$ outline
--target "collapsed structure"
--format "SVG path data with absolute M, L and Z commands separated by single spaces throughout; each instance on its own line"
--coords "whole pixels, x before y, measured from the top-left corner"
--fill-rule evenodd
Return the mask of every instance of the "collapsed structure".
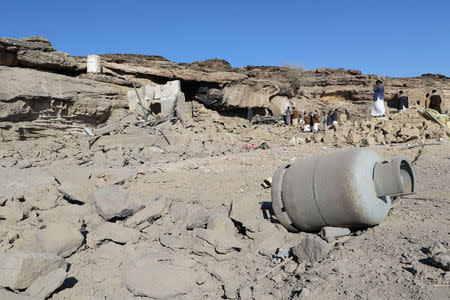
M 389 99 L 401 88 L 408 94 L 412 108 L 380 119 L 368 118 L 368 108 L 371 103 L 371 84 L 378 77 L 353 70 L 320 69 L 308 71 L 293 68 L 248 66 L 234 69 L 225 61 L 216 59 L 188 64 L 171 62 L 158 56 L 110 54 L 86 57 L 74 57 L 55 50 L 45 37 L 18 39 L 0 38 L 0 298 L 45 299 L 101 298 L 116 299 L 148 298 L 153 299 L 251 299 L 418 298 L 440 297 L 436 287 L 448 283 L 448 233 L 445 213 L 449 210 L 448 147 L 445 124 L 424 116 L 420 110 L 422 94 L 432 88 L 439 89 L 448 108 L 450 78 L 437 75 L 425 75 L 418 78 L 384 78 Z M 262 189 L 271 185 L 269 177 L 284 162 L 311 158 L 346 148 L 375 146 L 380 155 L 389 159 L 404 155 L 414 166 L 418 180 L 417 193 L 395 203 L 381 226 L 370 228 L 349 228 L 323 227 L 320 234 L 301 232 L 292 234 L 283 227 L 272 211 L 270 191 Z M 296 127 L 286 126 L 277 118 L 291 102 L 301 111 L 337 109 L 340 116 L 338 129 L 315 134 L 302 132 Z M 270 109 L 274 117 L 259 118 L 261 122 L 252 126 L 245 119 L 249 105 L 258 115 Z M 333 191 L 326 182 L 324 190 Z

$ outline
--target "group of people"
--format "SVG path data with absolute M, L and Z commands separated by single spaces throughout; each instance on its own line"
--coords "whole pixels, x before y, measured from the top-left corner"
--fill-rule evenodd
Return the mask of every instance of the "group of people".
M 372 107 L 371 115 L 375 117 L 383 116 L 385 115 L 384 94 L 384 86 L 381 80 L 377 80 L 373 86 L 374 94 L 373 99 L 374 101 Z M 441 114 L 441 106 L 442 100 L 439 94 L 438 95 L 436 90 L 432 90 L 431 96 L 428 92 L 426 95 L 425 104 L 425 108 L 430 108 L 435 110 Z M 397 108 L 399 112 L 404 110 L 409 107 L 408 97 L 404 95 L 403 91 L 399 91 L 397 98 L 393 102 L 393 106 Z
M 303 125 L 303 132 L 318 132 L 320 124 L 322 124 L 322 130 L 326 130 L 332 127 L 337 128 L 337 110 L 335 109 L 328 112 L 322 112 L 322 117 L 316 109 L 313 114 L 310 110 L 310 112 L 299 113 L 294 106 L 292 112 L 290 107 L 287 107 L 285 114 L 285 124 L 294 126 Z

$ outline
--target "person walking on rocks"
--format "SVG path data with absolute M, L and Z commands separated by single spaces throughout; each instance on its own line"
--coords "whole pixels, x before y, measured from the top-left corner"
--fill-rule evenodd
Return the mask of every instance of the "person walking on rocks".
M 320 121 L 320 117 L 318 112 L 316 109 L 315 112 L 313 116 L 313 132 L 318 132 L 319 128 Z
M 438 95 L 436 90 L 432 90 L 432 93 L 430 99 L 430 104 L 429 108 L 433 109 L 440 113 L 441 115 L 441 106 L 442 100 L 440 96 L 441 95 Z
M 384 94 L 384 87 L 381 80 L 377 80 L 374 86 L 373 87 L 374 92 L 373 103 L 371 114 L 372 116 L 376 117 L 385 115 Z

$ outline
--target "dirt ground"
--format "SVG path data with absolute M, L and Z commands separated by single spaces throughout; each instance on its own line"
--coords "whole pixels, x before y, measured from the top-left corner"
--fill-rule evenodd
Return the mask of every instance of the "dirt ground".
M 277 248 L 290 249 L 304 238 L 317 235 L 312 233 L 289 233 L 270 214 L 270 189 L 264 189 L 260 184 L 283 163 L 342 150 L 342 146 L 319 143 L 290 143 L 291 138 L 298 135 L 298 131 L 282 128 L 283 136 L 268 137 L 265 124 L 251 128 L 233 144 L 224 136 L 221 151 L 210 150 L 207 156 L 197 154 L 194 148 L 165 150 L 144 146 L 145 136 L 136 136 L 140 143 L 129 144 L 130 151 L 114 144 L 114 137 L 100 141 L 92 151 L 86 148 L 87 138 L 69 136 L 64 138 L 2 143 L 3 165 L 13 164 L 0 169 L 2 193 L 0 200 L 0 253 L 18 250 L 43 252 L 44 245 L 33 242 L 37 234 L 54 224 L 67 224 L 83 234 L 84 239 L 66 259 L 67 277 L 61 287 L 51 294 L 50 299 L 143 299 L 147 297 L 159 299 L 371 299 L 450 299 L 450 272 L 432 265 L 428 260 L 436 248 L 450 249 L 450 143 L 444 140 L 441 144 L 406 149 L 407 143 L 374 146 L 370 148 L 386 159 L 402 156 L 412 162 L 417 178 L 417 191 L 395 202 L 388 216 L 380 225 L 370 228 L 352 229 L 352 234 L 329 242 L 332 248 L 325 258 L 317 262 L 293 260 L 263 276 L 274 267 L 272 256 Z M 166 206 L 145 219 L 145 225 L 130 222 L 128 218 L 107 221 L 98 215 L 98 208 L 87 195 L 111 184 L 124 190 L 150 208 L 155 207 L 165 200 Z M 147 263 L 144 258 L 191 273 L 197 279 L 178 293 L 154 295 L 138 286 L 131 275 L 138 274 L 144 278 L 161 277 L 170 289 L 176 290 L 190 281 L 176 272 L 147 270 L 138 267 Z M 136 163 L 134 152 L 141 152 L 151 148 L 156 159 L 142 159 L 142 163 Z M 241 150 L 246 141 L 256 144 L 267 142 L 271 149 Z M 200 126 L 193 129 L 191 142 L 208 135 L 208 129 Z M 36 199 L 32 196 L 44 188 L 52 192 L 55 200 Z M 63 187 L 68 181 L 82 188 L 69 197 Z M 1 208 L 23 212 L 23 217 L 11 219 Z M 104 224 L 116 224 L 120 230 L 100 230 Z M 241 211 L 236 211 L 238 199 L 242 199 Z M 59 237 L 46 242 L 57 244 Z M 130 163 L 122 163 L 125 155 Z M 22 288 L 17 293 L 27 294 Z

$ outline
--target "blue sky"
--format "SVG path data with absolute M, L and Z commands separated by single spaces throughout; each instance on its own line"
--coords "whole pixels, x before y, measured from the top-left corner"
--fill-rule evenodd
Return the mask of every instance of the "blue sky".
M 2 17 L 0 21 L 0 36 L 19 38 L 27 36 L 40 35 L 47 37 L 57 49 L 73 55 L 82 55 L 108 53 L 128 53 L 160 55 L 177 62 L 189 62 L 211 58 L 221 58 L 230 62 L 233 66 L 299 64 L 308 69 L 324 67 L 360 69 L 363 73 L 393 76 L 418 76 L 424 73 L 439 73 L 450 77 L 450 0 L 390 0 L 367 1 L 363 0 L 269 1 L 233 1 L 196 0 L 150 1 L 83 1 L 25 1 L 17 0 L 2 2 Z

